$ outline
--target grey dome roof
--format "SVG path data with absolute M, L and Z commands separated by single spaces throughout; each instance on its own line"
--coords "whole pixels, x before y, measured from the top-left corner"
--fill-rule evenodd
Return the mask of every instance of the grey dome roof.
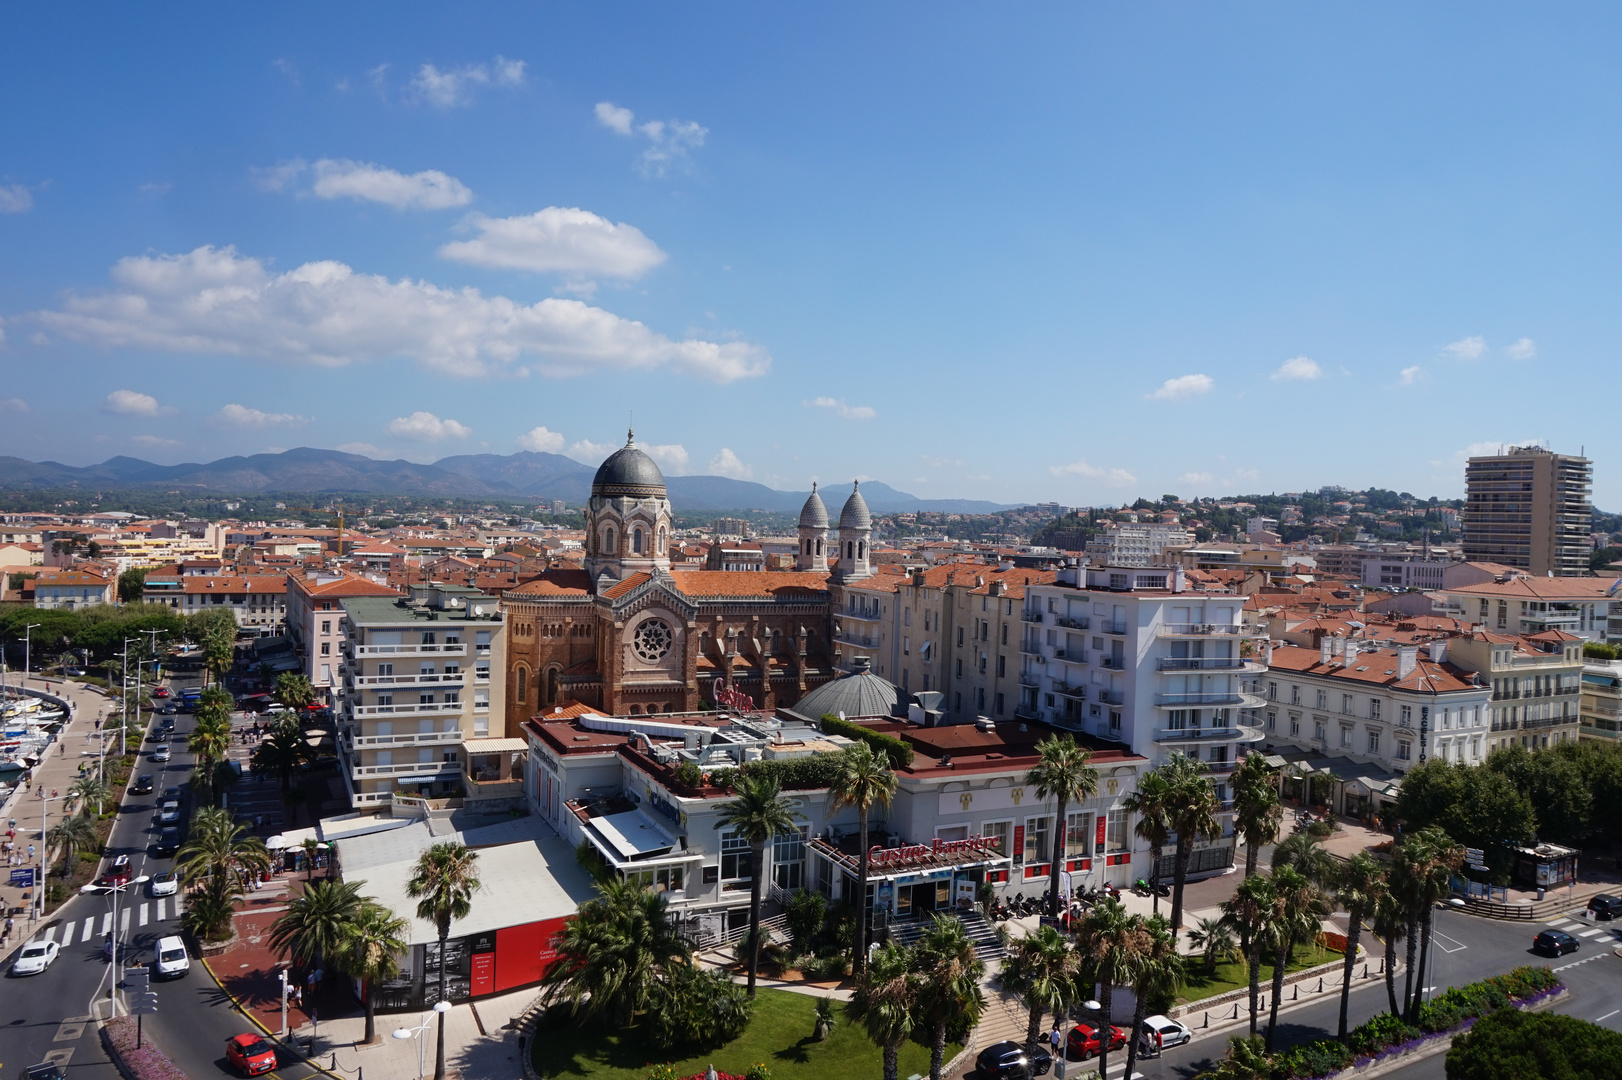
M 868 657 L 860 656 L 853 661 L 856 670 L 812 690 L 787 710 L 809 721 L 815 722 L 823 715 L 844 715 L 848 718 L 896 715 L 899 705 L 907 703 L 911 697 L 887 680 L 870 672 Z
M 665 480 L 657 464 L 646 454 L 634 446 L 634 432 L 629 432 L 627 444 L 609 456 L 598 468 L 592 484 L 592 495 L 607 497 L 665 497 L 667 493 Z
M 852 493 L 845 503 L 840 516 L 839 527 L 843 529 L 871 530 L 872 526 L 871 514 L 859 491 L 859 482 L 855 482 Z
M 799 524 L 801 528 L 827 529 L 830 524 L 830 519 L 825 505 L 817 492 L 817 486 L 814 482 L 812 491 L 805 503 L 799 516 Z

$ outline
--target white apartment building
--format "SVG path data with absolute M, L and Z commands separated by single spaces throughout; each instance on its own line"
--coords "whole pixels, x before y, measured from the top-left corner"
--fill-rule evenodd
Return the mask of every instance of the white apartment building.
M 1316 649 L 1284 645 L 1266 648 L 1266 675 L 1260 680 L 1263 702 L 1256 714 L 1266 738 L 1266 752 L 1292 760 L 1286 768 L 1286 793 L 1305 798 L 1304 776 L 1312 776 L 1311 802 L 1351 816 L 1366 816 L 1398 775 L 1431 756 L 1468 765 L 1481 763 L 1489 750 L 1492 688 L 1448 652 L 1453 641 L 1436 641 L 1425 647 L 1378 648 L 1374 642 L 1325 636 Z
M 1375 555 L 1363 559 L 1361 579 L 1364 585 L 1389 589 L 1411 589 L 1434 590 L 1444 588 L 1444 571 L 1453 564 L 1452 560 L 1413 558 L 1399 556 Z
M 231 611 L 239 627 L 258 630 L 266 634 L 280 633 L 285 627 L 287 584 L 285 574 L 240 576 L 211 575 L 183 573 L 160 577 L 149 576 L 145 579 L 142 598 L 145 602 L 167 604 L 179 615 L 190 615 L 214 608 Z
M 1118 524 L 1106 526 L 1104 531 L 1086 544 L 1085 551 L 1090 564 L 1117 567 L 1139 567 L 1151 565 L 1168 547 L 1181 547 L 1193 544 L 1194 536 L 1180 525 L 1148 523 L 1144 524 Z
M 1513 745 L 1536 748 L 1579 739 L 1584 665 L 1581 638 L 1552 629 L 1535 635 L 1520 637 L 1477 631 L 1451 640 L 1449 644 L 1456 662 L 1475 672 L 1491 686 L 1492 704 L 1488 749 Z
M 1587 659 L 1583 667 L 1580 709 L 1581 726 L 1579 737 L 1584 740 L 1603 741 L 1614 741 L 1622 737 L 1622 661 L 1608 661 Z
M 1225 780 L 1241 754 L 1263 738 L 1249 720 L 1249 712 L 1262 702 L 1247 682 L 1263 670 L 1258 643 L 1266 629 L 1244 625 L 1241 613 L 1245 598 L 1231 591 L 1196 591 L 1188 588 L 1181 568 L 1108 567 L 1062 568 L 1057 582 L 1027 586 L 1023 615 L 1020 715 L 1116 742 L 1157 765 L 1175 751 L 1206 761 L 1226 806 L 1230 806 Z M 1197 846 L 1192 871 L 1209 872 L 1231 865 L 1234 851 L 1230 819 L 1223 840 Z
M 97 605 L 113 603 L 116 599 L 117 577 L 105 577 L 80 570 L 65 569 L 40 572 L 34 580 L 35 608 L 72 610 Z
M 491 678 L 491 671 L 505 671 L 504 621 L 496 599 L 464 587 L 433 585 L 412 588 L 411 597 L 351 597 L 341 601 L 344 694 L 338 711 L 340 768 L 353 807 L 389 806 L 397 792 L 415 798 L 462 796 L 472 802 L 519 799 L 521 764 L 527 748 L 521 740 L 490 737 L 490 716 L 505 716 L 504 678 Z
M 1525 575 L 1507 576 L 1474 584 L 1445 587 L 1431 595 L 1434 613 L 1476 624 L 1493 633 L 1524 637 L 1554 630 L 1571 634 L 1585 641 L 1622 642 L 1622 592 L 1615 577 L 1540 577 Z
M 295 572 L 287 574 L 285 616 L 286 630 L 303 665 L 303 670 L 318 695 L 325 695 L 329 703 L 344 691 L 340 673 L 345 635 L 342 603 L 345 599 L 364 597 L 400 597 L 400 592 L 356 574 L 328 572 Z

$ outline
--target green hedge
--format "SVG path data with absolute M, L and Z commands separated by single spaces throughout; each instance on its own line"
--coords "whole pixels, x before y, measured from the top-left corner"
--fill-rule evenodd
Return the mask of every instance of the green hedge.
M 877 753 L 887 756 L 892 769 L 910 766 L 914 758 L 914 751 L 906 742 L 894 736 L 874 731 L 831 714 L 824 714 L 821 718 L 821 729 L 824 733 L 835 734 L 865 742 Z

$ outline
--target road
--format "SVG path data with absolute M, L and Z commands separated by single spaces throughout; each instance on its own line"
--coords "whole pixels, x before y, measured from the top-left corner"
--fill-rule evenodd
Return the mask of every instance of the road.
M 43 974 L 22 979 L 6 974 L 0 986 L 0 1080 L 20 1078 L 29 1065 L 52 1059 L 64 1064 L 70 1080 L 120 1080 L 117 1070 L 107 1059 L 94 1024 L 85 1022 L 94 1009 L 107 1016 L 109 966 L 101 958 L 102 933 L 112 925 L 112 897 L 108 894 L 74 896 L 33 934 L 64 945 L 57 961 Z M 222 1049 L 229 1037 L 252 1029 L 194 956 L 190 972 L 181 979 L 151 984 L 159 999 L 159 1013 L 145 1018 L 144 1031 L 191 1078 L 236 1075 L 227 1069 Z M 194 809 L 187 784 L 194 760 L 184 746 L 194 723 L 190 714 L 179 713 L 170 742 L 172 758 L 167 764 L 150 761 L 160 742 L 145 741 L 135 773 L 154 775 L 154 793 L 128 796 L 120 808 L 107 847 L 108 857 L 129 854 L 136 877 L 174 868 L 172 858 L 159 858 L 150 850 L 157 833 L 154 814 L 167 786 L 183 788 L 183 815 L 188 818 Z M 118 900 L 118 924 L 124 928 L 132 962 L 150 964 L 158 937 L 180 933 L 178 897 L 151 898 L 147 885 Z M 268 1075 L 295 1080 L 317 1075 L 306 1063 L 294 1062 Z M 172 685 L 177 691 L 195 680 L 177 679 Z M 248 720 L 237 714 L 232 723 L 245 724 Z

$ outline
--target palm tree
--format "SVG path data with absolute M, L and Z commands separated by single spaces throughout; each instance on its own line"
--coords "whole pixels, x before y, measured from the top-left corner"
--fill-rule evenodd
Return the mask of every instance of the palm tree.
M 1098 984 L 1102 1023 L 1106 1029 L 1112 1022 L 1113 987 L 1132 983 L 1143 947 L 1144 921 L 1141 917 L 1130 915 L 1117 898 L 1107 898 L 1094 905 L 1082 921 L 1077 939 L 1077 947 L 1082 957 L 1084 978 Z M 1107 1076 L 1108 1040 L 1101 1040 L 1099 1074 Z
M 1154 913 L 1143 927 L 1143 939 L 1131 984 L 1135 994 L 1135 1011 L 1127 1042 L 1127 1061 L 1124 1076 L 1130 1077 L 1134 1074 L 1139 1042 L 1138 1033 L 1142 1031 L 1151 999 L 1175 992 L 1185 982 L 1185 963 L 1177 948 L 1177 936 L 1164 917 Z
M 1348 1030 L 1349 999 L 1363 922 L 1374 910 L 1386 890 L 1385 868 L 1364 850 L 1354 853 L 1341 867 L 1334 881 L 1336 901 L 1348 910 L 1348 929 L 1344 954 L 1338 1038 L 1344 1041 Z
M 1245 840 L 1245 877 L 1251 876 L 1254 872 L 1260 847 L 1276 842 L 1280 834 L 1283 817 L 1276 777 L 1272 769 L 1266 764 L 1265 755 L 1253 752 L 1242 758 L 1231 776 L 1235 813 L 1234 822 L 1236 830 Z
M 261 839 L 250 835 L 247 826 L 236 822 L 229 811 L 206 807 L 193 814 L 187 842 L 177 852 L 175 865 L 187 886 L 202 884 L 239 895 L 247 889 L 254 875 L 268 871 L 271 859 Z
M 1223 918 L 1239 935 L 1248 970 L 1250 1036 L 1256 1036 L 1258 1023 L 1259 971 L 1262 945 L 1270 934 L 1277 901 L 1273 880 L 1270 876 L 1247 877 L 1238 885 L 1233 896 L 1222 904 Z
M 439 971 L 437 1000 L 445 1000 L 445 949 L 452 920 L 466 918 L 471 908 L 471 896 L 482 886 L 476 874 L 477 853 L 458 843 L 443 842 L 433 846 L 419 858 L 415 872 L 407 884 L 407 895 L 419 901 L 416 911 L 418 917 L 434 923 L 437 930 Z M 445 1013 L 439 1013 L 437 1040 L 435 1080 L 445 1080 L 444 1030 Z
M 299 673 L 285 672 L 276 678 L 274 695 L 277 700 L 296 712 L 300 712 L 315 701 L 315 692 L 308 677 Z
M 936 915 L 914 951 L 914 964 L 922 978 L 918 1004 L 919 1023 L 928 1030 L 931 1050 L 930 1080 L 940 1080 L 944 1064 L 948 1029 L 963 1026 L 972 1029 L 983 1013 L 985 1001 L 978 983 L 985 969 L 961 920 L 949 915 Z
M 1217 817 L 1221 806 L 1204 762 L 1175 751 L 1161 768 L 1172 790 L 1169 819 L 1176 836 L 1171 924 L 1174 930 L 1181 930 L 1184 888 L 1195 841 L 1216 839 L 1222 835 L 1222 827 Z
M 1273 1052 L 1277 1020 L 1284 979 L 1295 945 L 1320 931 L 1325 908 L 1321 895 L 1314 884 L 1304 875 L 1286 865 L 1275 871 L 1272 877 L 1277 899 L 1271 937 L 1275 952 L 1269 1022 L 1266 1040 L 1267 1052 Z
M 1039 799 L 1057 799 L 1048 899 L 1049 917 L 1056 917 L 1060 909 L 1060 882 L 1064 867 L 1068 833 L 1068 808 L 1071 803 L 1078 803 L 1095 795 L 1098 785 L 1098 772 L 1089 766 L 1092 751 L 1078 745 L 1070 733 L 1059 733 L 1042 740 L 1036 748 L 1040 760 L 1027 772 L 1025 783 L 1035 788 Z
M 1171 827 L 1170 815 L 1172 808 L 1170 782 L 1157 770 L 1151 770 L 1140 778 L 1135 791 L 1121 804 L 1128 813 L 1138 815 L 1134 829 L 1135 835 L 1147 842 L 1150 849 L 1150 864 L 1149 879 L 1152 885 L 1153 911 L 1158 914 L 1160 867 L 1164 847 L 1170 839 Z
M 242 894 L 224 883 L 208 885 L 188 896 L 185 912 L 182 917 L 182 927 L 201 941 L 216 941 L 230 936 L 230 928 L 236 902 Z
M 188 748 L 196 757 L 195 777 L 201 781 L 199 785 L 206 801 L 212 803 L 212 780 L 215 765 L 228 758 L 231 736 L 230 709 L 200 705 L 193 730 L 188 738 Z
M 845 751 L 829 790 L 828 811 L 830 816 L 843 806 L 854 806 L 858 814 L 859 850 L 859 873 L 857 905 L 857 933 L 853 963 L 853 974 L 860 975 L 866 966 L 871 904 L 867 897 L 869 866 L 869 814 L 875 805 L 888 807 L 895 793 L 897 782 L 894 774 L 888 767 L 888 759 L 876 755 L 867 743 L 858 743 Z
M 76 803 L 85 815 L 91 815 L 91 804 L 95 804 L 95 814 L 99 816 L 103 802 L 110 799 L 112 795 L 110 786 L 102 779 L 93 775 L 87 775 L 78 779 L 67 791 L 68 801 L 64 806 L 70 813 Z
M 1384 970 L 1390 1013 L 1394 1016 L 1401 1016 L 1403 1011 L 1399 1004 L 1396 992 L 1394 970 L 1397 942 L 1406 935 L 1406 918 L 1402 903 L 1392 886 L 1391 876 L 1388 872 L 1385 888 L 1376 899 L 1373 910 L 1372 927 L 1374 934 L 1384 942 Z
M 46 834 L 46 842 L 49 848 L 55 849 L 64 861 L 63 874 L 69 874 L 76 853 L 94 846 L 97 839 L 94 823 L 85 815 L 67 815 L 52 826 Z
M 363 903 L 343 931 L 337 961 L 342 970 L 361 982 L 361 994 L 366 1017 L 366 1025 L 363 1043 L 368 1045 L 377 1041 L 375 1026 L 376 986 L 400 973 L 398 958 L 409 950 L 408 927 L 407 921 L 379 904 Z
M 1200 919 L 1188 936 L 1190 946 L 1202 952 L 1205 971 L 1208 977 L 1214 974 L 1219 958 L 1231 954 L 1238 943 L 1231 925 L 1224 917 L 1211 918 L 1206 917 Z
M 764 852 L 767 841 L 778 835 L 799 832 L 798 818 L 792 802 L 781 795 L 780 780 L 774 775 L 745 775 L 735 787 L 736 798 L 720 805 L 717 828 L 730 828 L 736 836 L 749 841 L 751 855 L 750 945 L 748 967 L 748 990 L 750 998 L 755 995 L 761 942 L 760 921 L 763 879 L 765 875 Z
M 597 896 L 581 905 L 575 917 L 567 922 L 555 941 L 559 959 L 545 978 L 545 1001 L 567 1001 L 573 1014 L 581 1020 L 599 1019 L 617 1030 L 631 1027 L 651 1003 L 655 986 L 677 968 L 689 966 L 691 949 L 670 915 L 666 895 L 614 878 L 597 883 Z
M 1021 997 L 1029 1012 L 1026 1048 L 1028 1053 L 1034 1053 L 1040 1040 L 1044 1013 L 1051 1013 L 1056 1020 L 1068 1012 L 1079 996 L 1080 957 L 1063 934 L 1052 925 L 1042 925 L 1035 932 L 1014 940 L 1000 971 L 1003 986 Z
M 313 881 L 313 872 L 316 867 L 318 854 L 321 849 L 321 843 L 312 837 L 307 837 L 301 842 L 300 847 L 305 857 L 307 873 L 307 882 Z
M 1272 867 L 1275 871 L 1284 866 L 1291 867 L 1316 884 L 1327 886 L 1331 884 L 1336 872 L 1336 860 L 1322 846 L 1325 836 L 1307 831 L 1298 831 L 1277 844 L 1272 853 Z
M 1271 1080 L 1273 1073 L 1273 1060 L 1264 1050 L 1262 1040 L 1253 1035 L 1248 1037 L 1232 1036 L 1226 1056 L 1214 1069 L 1197 1075 L 1194 1080 Z
M 362 909 L 372 900 L 359 894 L 359 889 L 363 882 L 341 882 L 329 880 L 310 884 L 295 898 L 289 901 L 286 908 L 270 927 L 270 942 L 278 953 L 289 956 L 301 967 L 312 968 L 334 964 L 343 954 L 345 940 Z
M 1422 831 L 1419 836 L 1428 847 L 1428 856 L 1422 864 L 1422 874 L 1414 883 L 1412 898 L 1420 907 L 1421 940 L 1419 947 L 1419 966 L 1415 975 L 1416 989 L 1409 1007 L 1409 1023 L 1416 1021 L 1426 979 L 1426 959 L 1429 953 L 1436 905 L 1450 894 L 1452 877 L 1461 870 L 1464 862 L 1464 848 L 1455 844 L 1441 828 L 1432 827 Z
M 851 1018 L 862 1025 L 870 1040 L 881 1048 L 883 1063 L 883 1080 L 898 1080 L 898 1051 L 913 1033 L 922 979 L 916 971 L 910 950 L 890 941 L 875 951 L 872 961 L 856 980 L 846 1008 Z
M 255 772 L 278 775 L 281 789 L 284 793 L 289 789 L 293 771 L 310 757 L 309 746 L 296 719 L 289 717 L 276 723 L 269 734 L 255 747 L 251 760 L 251 767 Z
M 1433 853 L 1431 846 L 1419 832 L 1408 833 L 1393 847 L 1389 883 L 1390 892 L 1401 913 L 1403 931 L 1401 935 L 1406 939 L 1406 963 L 1401 1015 L 1407 1017 L 1412 1013 L 1417 996 L 1415 991 L 1416 955 L 1421 935 L 1420 926 L 1425 905 L 1425 879 Z

